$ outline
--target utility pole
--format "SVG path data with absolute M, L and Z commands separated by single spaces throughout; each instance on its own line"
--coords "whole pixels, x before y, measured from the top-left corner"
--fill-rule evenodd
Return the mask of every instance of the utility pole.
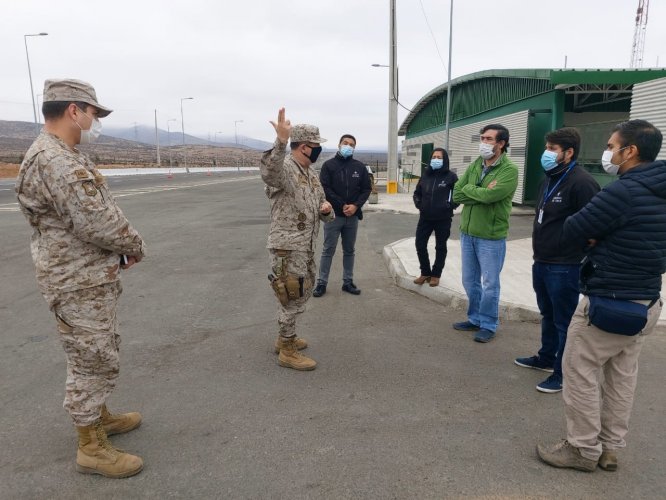
M 449 155 L 450 122 L 451 106 L 451 82 L 452 60 L 452 40 L 453 18 L 453 0 L 450 0 L 450 14 L 449 37 L 448 73 L 447 92 L 446 115 L 446 121 L 445 126 L 446 132 L 445 149 Z
M 160 154 L 160 148 L 159 135 L 157 121 L 157 111 L 155 108 L 155 132 L 156 138 L 157 158 L 157 168 L 161 167 Z
M 398 192 L 397 166 L 398 166 L 397 149 L 397 131 L 398 133 L 397 118 L 398 95 L 397 86 L 397 46 L 396 23 L 396 0 L 389 0 L 390 5 L 389 56 L 389 116 L 388 139 L 387 166 L 387 193 L 394 194 Z

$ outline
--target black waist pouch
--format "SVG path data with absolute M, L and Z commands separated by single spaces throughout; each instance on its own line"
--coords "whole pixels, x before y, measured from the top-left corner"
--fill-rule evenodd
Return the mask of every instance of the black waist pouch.
M 607 332 L 617 334 L 628 336 L 634 336 L 641 332 L 647 323 L 648 312 L 649 306 L 642 304 L 626 300 L 620 300 L 597 296 L 589 296 L 590 305 L 589 310 L 589 322 L 598 328 Z M 657 301 L 653 301 L 650 305 L 651 306 Z

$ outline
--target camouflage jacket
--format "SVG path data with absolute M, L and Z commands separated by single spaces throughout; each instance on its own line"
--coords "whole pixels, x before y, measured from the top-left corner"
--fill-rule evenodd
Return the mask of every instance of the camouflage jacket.
M 141 237 L 128 221 L 112 197 L 104 178 L 85 154 L 70 148 L 59 138 L 43 130 L 27 152 L 20 169 L 15 189 L 20 207 L 34 230 L 31 241 L 31 254 L 36 267 L 37 280 L 43 294 L 51 296 L 60 292 L 68 292 L 113 282 L 119 279 L 119 254 L 138 256 L 144 254 L 144 245 Z
M 262 179 L 266 183 L 265 192 L 270 201 L 271 211 L 271 223 L 267 247 L 274 249 L 305 251 L 314 251 L 319 229 L 319 220 L 327 222 L 335 218 L 334 212 L 324 216 L 320 214 L 320 204 L 326 201 L 324 192 L 316 173 L 310 168 L 302 168 L 291 154 L 286 155 L 286 145 L 276 139 L 273 149 L 265 152 L 262 158 L 261 173 Z

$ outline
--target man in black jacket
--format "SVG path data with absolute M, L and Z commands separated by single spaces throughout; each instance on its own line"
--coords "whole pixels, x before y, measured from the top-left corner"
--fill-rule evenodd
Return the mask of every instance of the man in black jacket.
M 568 331 L 568 338 L 563 359 L 563 397 L 567 427 L 567 439 L 552 446 L 537 446 L 538 455 L 549 465 L 593 472 L 597 465 L 606 470 L 617 470 L 616 450 L 624 447 L 637 379 L 638 360 L 645 337 L 653 331 L 661 312 L 662 305 L 660 298 L 662 275 L 666 270 L 666 161 L 655 161 L 662 144 L 662 134 L 655 126 L 643 120 L 631 120 L 615 126 L 602 158 L 602 165 L 607 172 L 620 175 L 619 179 L 604 188 L 581 211 L 566 219 L 563 237 L 581 248 L 588 247 L 588 253 L 581 269 L 580 290 L 584 295 L 577 307 Z M 596 307 L 608 300 L 611 305 L 600 318 L 596 314 Z
M 369 197 L 371 190 L 371 182 L 365 165 L 353 158 L 353 153 L 356 146 L 356 139 L 352 135 L 344 134 L 339 141 L 339 149 L 334 158 L 329 159 L 323 164 L 320 174 L 320 180 L 325 192 L 327 201 L 332 205 L 336 216 L 334 221 L 324 226 L 324 240 L 316 288 L 313 292 L 313 297 L 320 297 L 325 294 L 331 265 L 339 237 L 341 237 L 343 252 L 343 281 L 342 290 L 358 296 L 361 292 L 353 282 L 353 275 L 356 237 L 359 220 L 363 218 L 362 207 Z
M 541 164 L 547 176 L 540 188 L 533 227 L 532 240 L 534 259 L 532 270 L 533 286 L 541 316 L 541 347 L 537 355 L 514 359 L 516 365 L 553 373 L 548 378 L 536 386 L 537 390 L 544 393 L 556 393 L 562 391 L 562 356 L 566 342 L 567 329 L 578 303 L 579 296 L 578 285 L 580 263 L 584 255 L 583 249 L 570 240 L 561 239 L 566 218 L 580 211 L 600 189 L 598 183 L 576 162 L 580 148 L 580 135 L 575 128 L 567 127 L 547 133 L 546 138 L 546 148 L 541 158 Z
M 449 170 L 449 158 L 447 152 L 442 148 L 435 148 L 431 156 L 430 165 L 425 168 L 414 192 L 413 199 L 415 206 L 419 209 L 420 215 L 416 231 L 415 244 L 420 266 L 420 276 L 414 280 L 414 284 L 421 285 L 428 281 L 431 287 L 438 286 L 445 263 L 447 252 L 447 242 L 450 234 L 453 212 L 457 205 L 452 202 L 452 192 L 455 184 L 458 179 L 457 175 Z M 430 237 L 434 230 L 436 241 L 436 251 L 435 260 L 431 268 L 427 245 Z

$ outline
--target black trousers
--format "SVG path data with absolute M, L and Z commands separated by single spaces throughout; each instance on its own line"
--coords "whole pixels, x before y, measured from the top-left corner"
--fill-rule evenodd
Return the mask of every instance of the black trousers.
M 447 241 L 450 235 L 451 225 L 451 219 L 433 220 L 426 220 L 421 217 L 419 219 L 416 231 L 415 244 L 420 265 L 421 275 L 425 276 L 440 277 L 444 268 L 447 252 Z M 429 239 L 433 231 L 435 232 L 436 244 L 436 252 L 434 264 L 431 267 L 427 248 Z

